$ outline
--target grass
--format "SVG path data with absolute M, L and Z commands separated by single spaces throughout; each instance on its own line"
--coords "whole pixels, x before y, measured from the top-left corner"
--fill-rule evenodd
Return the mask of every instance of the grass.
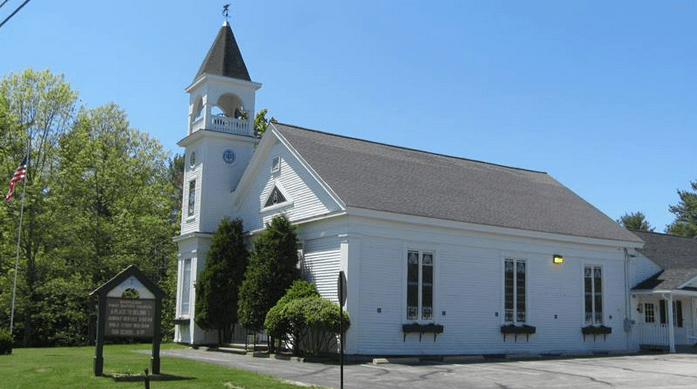
M 144 387 L 144 382 L 117 382 L 107 377 L 95 377 L 93 371 L 94 347 L 15 348 L 12 355 L 0 355 L 0 389 L 29 388 L 34 389 L 51 388 L 114 388 L 123 389 Z M 161 357 L 161 373 L 191 379 L 166 381 L 150 381 L 151 388 L 186 388 L 253 389 L 257 388 L 286 389 L 301 388 L 301 386 L 286 383 L 277 378 L 256 373 L 197 361 L 168 357 Z M 142 374 L 144 369 L 149 367 L 150 354 L 137 353 L 132 350 L 151 350 L 151 344 L 105 345 L 104 350 L 104 375 Z M 173 344 L 162 344 L 161 350 L 185 347 Z

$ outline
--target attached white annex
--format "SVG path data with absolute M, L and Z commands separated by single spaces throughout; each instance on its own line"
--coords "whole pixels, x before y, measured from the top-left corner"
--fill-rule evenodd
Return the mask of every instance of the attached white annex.
M 545 173 L 392 146 L 272 122 L 261 140 L 254 138 L 252 122 L 254 115 L 254 93 L 261 85 L 251 81 L 229 25 L 224 24 L 187 93 L 191 95 L 188 135 L 178 144 L 185 147 L 186 162 L 181 236 L 177 237 L 180 258 L 175 341 L 188 344 L 216 343 L 217 332 L 204 332 L 193 323 L 196 275 L 202 270 L 212 233 L 222 217 L 241 218 L 250 236 L 260 231 L 274 216 L 283 213 L 298 226 L 302 248 L 301 263 L 304 277 L 315 284 L 322 296 L 337 301 L 336 284 L 339 271 L 345 271 L 348 281 L 347 309 L 352 323 L 346 337 L 345 353 L 356 355 L 438 355 L 607 352 L 637 350 L 636 294 L 633 288 L 661 268 L 649 260 L 638 260 L 643 241 Z

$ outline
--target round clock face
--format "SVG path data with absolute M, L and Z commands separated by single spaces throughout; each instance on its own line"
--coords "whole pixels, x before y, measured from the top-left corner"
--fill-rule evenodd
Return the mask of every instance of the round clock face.
M 189 158 L 190 166 L 194 166 L 196 161 L 196 152 L 194 151 L 193 150 L 190 154 L 190 160 Z
M 236 157 L 234 152 L 230 149 L 225 149 L 223 152 L 223 161 L 224 159 L 225 163 L 230 164 L 234 163 Z

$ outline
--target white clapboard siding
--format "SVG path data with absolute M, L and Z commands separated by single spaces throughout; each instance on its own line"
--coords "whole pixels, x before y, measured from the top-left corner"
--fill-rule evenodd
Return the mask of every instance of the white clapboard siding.
M 292 221 L 297 221 L 329 213 L 341 209 L 338 205 L 320 186 L 300 162 L 280 143 L 276 143 L 267 155 L 262 156 L 263 162 L 249 189 L 245 194 L 238 217 L 243 219 L 246 230 L 259 230 L 275 216 L 281 213 L 285 214 Z M 280 205 L 269 210 L 264 209 L 265 202 L 275 186 L 279 187 L 288 201 L 287 205 Z M 281 164 L 280 171 L 274 173 L 270 171 L 273 157 L 281 157 Z
M 624 308 L 623 255 L 612 248 L 585 247 L 581 245 L 562 247 L 533 239 L 517 244 L 525 250 L 515 250 L 515 245 L 503 238 L 479 239 L 462 231 L 462 239 L 451 239 L 451 243 L 437 243 L 436 232 L 423 228 L 415 236 L 414 229 L 399 231 L 400 226 L 396 225 L 381 238 L 375 229 L 365 228 L 361 231 L 360 260 L 360 312 L 349 312 L 360 330 L 349 337 L 356 343 L 347 345 L 351 353 L 374 355 L 435 355 L 543 353 L 565 353 L 626 350 L 626 336 L 623 330 Z M 408 334 L 405 340 L 401 326 L 406 323 L 406 248 L 421 248 L 435 252 L 434 323 L 445 325 L 444 333 L 437 336 L 435 342 L 432 334 L 424 334 L 419 342 L 419 334 Z M 527 265 L 527 322 L 537 328 L 537 333 L 528 338 L 508 336 L 505 341 L 500 331 L 503 320 L 503 261 L 506 257 L 525 260 Z M 583 337 L 580 329 L 584 326 L 583 269 L 585 265 L 603 266 L 603 284 L 604 324 L 612 327 L 613 333 L 605 337 Z M 564 265 L 552 264 L 552 254 L 560 251 L 566 255 Z
M 337 279 L 340 268 L 340 244 L 337 237 L 330 237 L 319 239 L 309 240 L 304 242 L 303 259 L 302 265 L 303 271 L 303 277 L 308 281 L 314 283 L 321 296 L 335 302 L 338 302 L 337 289 Z

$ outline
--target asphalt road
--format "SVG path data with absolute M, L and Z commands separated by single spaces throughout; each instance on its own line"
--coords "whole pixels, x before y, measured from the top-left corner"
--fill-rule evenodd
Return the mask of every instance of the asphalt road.
M 660 354 L 655 355 L 516 361 L 412 364 L 400 363 L 358 364 L 344 366 L 344 385 L 345 389 L 382 388 L 482 388 L 510 389 L 527 388 L 648 388 L 657 389 L 680 388 L 697 388 L 697 354 Z M 340 387 L 338 365 L 311 363 L 239 355 L 212 351 L 186 349 L 182 350 L 162 350 L 160 355 L 186 358 L 249 370 L 275 376 L 294 382 L 336 388 Z

